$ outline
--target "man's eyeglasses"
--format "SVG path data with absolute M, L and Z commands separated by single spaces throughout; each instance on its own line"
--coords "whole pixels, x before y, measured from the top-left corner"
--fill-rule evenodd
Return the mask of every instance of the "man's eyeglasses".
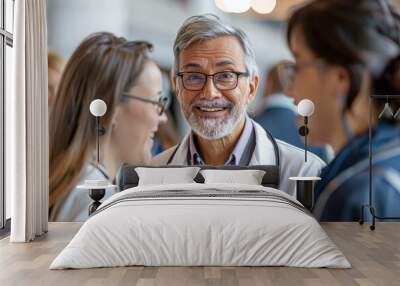
M 314 60 L 302 63 L 286 62 L 282 64 L 278 67 L 278 74 L 282 85 L 285 89 L 292 88 L 294 82 L 294 78 L 299 71 L 300 69 L 310 67 L 323 68 L 327 66 L 326 62 L 320 59 L 315 59 L 317 60 Z
M 250 75 L 246 72 L 222 71 L 224 72 L 218 72 L 213 74 L 209 74 L 198 72 L 177 72 L 175 76 L 181 77 L 184 88 L 190 91 L 199 91 L 203 89 L 207 81 L 208 77 L 211 76 L 215 87 L 219 90 L 231 90 L 236 88 L 238 84 L 238 79 L 241 75 L 246 77 Z
M 129 93 L 123 93 L 123 96 L 129 98 L 135 99 L 143 102 L 152 104 L 156 106 L 157 107 L 157 111 L 160 116 L 163 114 L 168 107 L 169 101 L 168 97 L 164 96 L 161 96 L 158 101 L 149 99 L 144 97 L 137 96 Z

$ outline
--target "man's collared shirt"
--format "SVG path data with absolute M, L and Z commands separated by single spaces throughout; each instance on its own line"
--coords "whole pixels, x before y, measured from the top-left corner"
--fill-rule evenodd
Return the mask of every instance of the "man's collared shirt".
M 243 155 L 248 144 L 252 137 L 253 130 L 253 126 L 250 119 L 246 115 L 245 120 L 245 125 L 241 135 L 233 151 L 223 165 L 238 165 Z M 205 163 L 197 149 L 194 140 L 194 135 L 192 131 L 189 138 L 189 152 L 188 165 L 205 165 Z

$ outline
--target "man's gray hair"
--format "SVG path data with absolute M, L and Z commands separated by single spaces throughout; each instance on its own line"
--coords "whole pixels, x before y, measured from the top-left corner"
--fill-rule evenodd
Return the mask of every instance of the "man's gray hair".
M 243 49 L 245 56 L 245 63 L 247 67 L 247 71 L 249 74 L 249 78 L 252 79 L 259 72 L 256 64 L 254 51 L 246 34 L 242 30 L 235 28 L 220 21 L 220 20 L 216 15 L 210 14 L 206 14 L 202 15 L 194 16 L 188 18 L 182 25 L 177 34 L 174 44 L 174 68 L 176 73 L 179 68 L 179 56 L 181 52 L 193 43 L 200 41 L 208 40 L 218 38 L 224 36 L 233 36 L 238 39 Z

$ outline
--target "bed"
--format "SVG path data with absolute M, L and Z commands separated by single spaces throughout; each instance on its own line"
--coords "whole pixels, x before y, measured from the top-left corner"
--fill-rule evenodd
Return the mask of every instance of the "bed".
M 258 167 L 266 170 L 259 185 L 251 184 L 199 182 L 201 179 L 197 174 L 193 182 L 144 185 L 137 185 L 136 166 L 126 166 L 119 180 L 122 192 L 118 193 L 107 199 L 85 223 L 72 240 L 50 265 L 50 269 L 112 267 L 136 265 L 153 266 L 272 266 L 350 268 L 350 263 L 323 230 L 307 209 L 292 197 L 273 187 L 279 185 L 272 166 Z M 237 170 L 244 167 L 231 167 Z

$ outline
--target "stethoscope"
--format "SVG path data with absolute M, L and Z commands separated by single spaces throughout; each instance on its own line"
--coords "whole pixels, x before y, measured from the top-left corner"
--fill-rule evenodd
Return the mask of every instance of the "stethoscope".
M 278 173 L 279 173 L 277 185 L 278 185 L 279 188 L 280 181 L 279 183 L 280 175 L 280 159 L 279 148 L 277 143 L 275 139 L 269 131 L 265 130 L 266 133 L 268 138 L 272 144 L 273 145 L 275 160 L 275 164 L 274 166 L 278 169 Z M 179 143 L 173 152 L 170 156 L 167 162 L 167 165 L 171 164 L 177 151 L 180 147 L 182 143 L 183 142 Z M 254 144 L 253 144 L 251 152 L 252 156 L 249 157 L 252 157 L 254 152 L 256 143 L 254 139 Z M 254 129 L 253 132 L 255 132 Z
M 280 159 L 279 148 L 277 143 L 275 139 L 272 135 L 268 130 L 265 130 L 267 136 L 273 145 L 275 158 L 275 165 L 278 169 L 279 173 L 280 171 Z

